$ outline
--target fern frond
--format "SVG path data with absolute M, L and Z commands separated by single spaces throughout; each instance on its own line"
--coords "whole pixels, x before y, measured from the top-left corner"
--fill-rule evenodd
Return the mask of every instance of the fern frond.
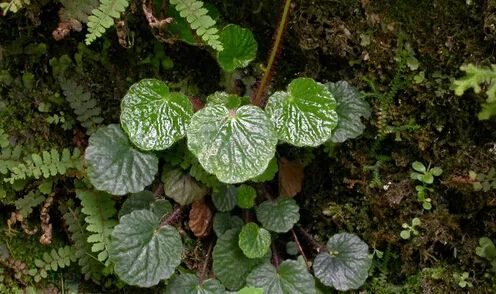
M 223 51 L 223 46 L 219 39 L 218 29 L 215 27 L 216 21 L 207 14 L 208 10 L 203 7 L 204 2 L 196 0 L 170 0 L 170 4 L 174 5 L 176 9 L 179 13 L 181 17 L 185 18 L 190 25 L 193 30 L 195 30 L 197 35 L 200 36 L 205 43 L 214 49 L 218 51 Z
M 99 124 L 103 121 L 103 117 L 101 115 L 101 108 L 98 104 L 97 100 L 91 97 L 91 93 L 87 91 L 80 85 L 71 79 L 63 79 L 60 81 L 60 85 L 65 96 L 70 105 L 77 117 L 77 119 L 86 130 L 88 135 L 92 134 L 96 129 Z
M 8 174 L 12 168 L 22 163 L 22 162 L 20 158 L 21 157 L 22 149 L 19 145 L 14 148 L 13 149 L 9 148 L 2 149 L 0 155 L 0 174 Z
M 43 278 L 47 278 L 47 271 L 56 271 L 60 268 L 68 267 L 71 263 L 76 261 L 75 251 L 72 246 L 65 246 L 60 248 L 57 250 L 53 249 L 50 253 L 46 252 L 43 254 L 42 259 L 35 259 L 34 263 L 35 263 L 36 268 L 31 269 L 28 273 L 33 276 L 35 281 L 38 282 Z
M 30 4 L 30 0 L 12 0 L 6 2 L 0 3 L 0 9 L 2 10 L 2 14 L 5 15 L 9 12 L 16 13 L 23 8 Z
M 102 36 L 105 31 L 114 24 L 114 19 L 119 18 L 121 13 L 125 11 L 129 4 L 129 0 L 100 0 L 100 4 L 99 7 L 93 10 L 91 15 L 88 18 L 88 33 L 85 40 L 86 45 L 89 45 L 95 40 L 99 37 Z
M 34 192 L 29 193 L 23 197 L 16 200 L 14 204 L 15 204 L 17 212 L 24 218 L 27 218 L 32 213 L 33 209 L 33 207 L 35 207 L 41 204 L 45 199 L 45 197 L 39 194 Z
M 74 208 L 69 207 L 67 212 L 63 216 L 67 228 L 70 233 L 70 237 L 74 244 L 75 255 L 81 268 L 81 272 L 87 281 L 90 277 L 93 281 L 98 283 L 101 279 L 102 271 L 104 267 L 102 263 L 98 261 L 91 251 L 91 244 L 87 242 L 89 234 L 86 230 L 86 224 L 80 208 L 72 209 Z
M 24 162 L 9 168 L 10 172 L 10 177 L 4 179 L 4 181 L 13 184 L 15 181 L 32 177 L 38 179 L 41 177 L 46 178 L 57 175 L 64 175 L 70 169 L 82 170 L 81 151 L 76 148 L 71 155 L 71 152 L 66 147 L 60 154 L 56 149 L 52 149 L 49 151 L 44 151 L 40 154 L 33 154 L 24 160 Z
M 110 240 L 110 235 L 117 222 L 114 218 L 116 214 L 115 203 L 110 194 L 104 192 L 78 189 L 76 193 L 82 204 L 82 211 L 86 216 L 85 221 L 87 224 L 86 230 L 91 233 L 86 240 L 90 243 L 93 243 L 91 251 L 99 254 L 97 257 L 99 261 L 104 262 L 108 259 L 108 248 Z

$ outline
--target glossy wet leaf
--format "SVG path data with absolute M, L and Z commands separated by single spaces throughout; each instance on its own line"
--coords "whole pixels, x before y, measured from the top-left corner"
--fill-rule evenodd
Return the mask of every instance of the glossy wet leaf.
M 171 198 L 181 205 L 187 205 L 193 203 L 193 202 L 202 198 L 208 193 L 208 189 L 200 184 L 188 174 L 179 169 L 173 169 L 175 170 L 164 171 L 161 178 L 164 185 L 164 191 L 166 196 Z
M 134 285 L 142 287 L 150 287 L 158 284 L 161 280 L 169 278 L 174 272 L 176 267 L 180 264 L 183 248 L 181 238 L 176 228 L 169 225 L 159 227 L 161 219 L 152 212 L 148 210 L 138 210 L 124 216 L 120 220 L 120 222 L 114 229 L 111 236 L 111 242 L 109 250 L 111 260 L 114 264 L 114 270 L 121 280 L 130 285 Z
M 336 100 L 337 105 L 336 110 L 338 117 L 337 127 L 333 131 L 330 140 L 335 143 L 340 143 L 350 139 L 356 138 L 362 134 L 366 126 L 361 122 L 361 117 L 368 119 L 371 114 L 371 110 L 369 104 L 363 99 L 363 95 L 345 81 L 340 81 L 335 83 L 330 83 L 324 84 Z
M 235 186 L 226 184 L 222 184 L 215 188 L 212 194 L 212 200 L 215 206 L 219 211 L 226 212 L 231 210 L 235 207 L 236 203 L 236 195 L 237 191 Z
M 119 219 L 124 215 L 128 214 L 135 210 L 139 210 L 146 209 L 150 210 L 160 217 L 169 213 L 172 211 L 172 206 L 168 200 L 162 199 L 156 199 L 153 193 L 149 191 L 143 191 L 129 196 L 123 204 L 119 212 Z
M 264 256 L 269 250 L 271 243 L 271 237 L 270 232 L 264 229 L 265 228 L 260 228 L 257 224 L 253 223 L 248 223 L 242 227 L 241 231 L 239 235 L 239 246 L 245 255 L 250 258 L 259 258 Z
M 197 158 L 202 166 L 206 171 L 215 175 L 221 182 L 233 184 L 246 181 L 263 173 L 274 155 L 277 142 L 277 137 L 272 124 L 265 112 L 256 106 L 246 105 L 234 110 L 230 110 L 223 105 L 210 105 L 195 113 L 187 130 L 188 142 L 188 147 Z
M 313 276 L 309 273 L 303 264 L 294 260 L 286 260 L 281 263 L 277 269 L 270 263 L 266 263 L 257 267 L 251 272 L 247 278 L 247 285 L 256 287 L 260 287 L 264 289 L 264 293 L 277 294 L 315 294 L 316 292 L 315 284 Z
M 204 281 L 200 284 L 198 277 L 196 275 L 192 274 L 185 273 L 177 276 L 168 284 L 165 293 L 168 294 L 224 294 L 225 290 L 221 283 L 215 279 L 209 279 Z
M 144 79 L 132 85 L 123 99 L 121 105 L 121 114 L 120 119 L 122 127 L 128 135 L 131 141 L 139 148 L 143 150 L 163 150 L 168 148 L 177 141 L 185 136 L 186 132 L 186 128 L 193 114 L 193 107 L 190 101 L 184 94 L 176 92 L 170 92 L 168 87 L 164 82 L 154 79 Z
M 256 197 L 257 195 L 256 190 L 251 186 L 243 184 L 236 188 L 236 204 L 240 207 L 246 209 L 248 209 L 254 206 Z
M 239 217 L 235 215 L 231 215 L 230 213 L 223 212 L 219 212 L 215 214 L 213 221 L 213 229 L 217 236 L 221 236 L 222 235 L 227 231 L 231 229 L 241 230 L 244 224 L 243 220 Z
M 324 285 L 333 287 L 341 291 L 346 291 L 359 288 L 365 281 L 368 275 L 368 271 L 371 265 L 371 260 L 368 256 L 368 245 L 357 236 L 349 233 L 343 233 L 335 235 L 330 238 L 327 244 L 327 250 L 318 254 L 315 259 L 313 265 L 314 274 Z
M 310 146 L 315 147 L 327 141 L 331 137 L 333 130 L 337 127 L 338 117 L 336 111 L 336 101 L 325 85 L 320 84 L 309 78 L 299 78 L 294 80 L 289 84 L 287 92 L 280 91 L 276 92 L 270 96 L 266 108 L 266 110 L 275 126 L 277 133 L 279 139 L 290 144 L 297 146 Z
M 153 154 L 142 152 L 131 145 L 126 135 L 118 124 L 113 124 L 100 128 L 89 137 L 89 145 L 85 152 L 85 159 L 88 164 L 87 174 L 91 182 L 96 189 L 108 192 L 114 195 L 124 195 L 128 193 L 136 193 L 141 191 L 152 182 L 158 170 L 158 158 Z
M 256 211 L 257 219 L 262 223 L 263 227 L 271 231 L 279 233 L 284 233 L 288 231 L 298 222 L 300 217 L 299 212 L 299 207 L 295 200 L 287 197 L 282 196 L 273 201 L 269 200 L 262 203 L 257 207 Z
M 225 27 L 219 34 L 221 43 L 223 44 L 224 50 L 217 53 L 217 58 L 220 65 L 226 72 L 231 72 L 238 68 L 245 68 L 251 61 L 255 59 L 257 50 L 257 43 L 252 32 L 249 30 L 236 25 L 230 24 Z
M 270 253 L 263 258 L 251 259 L 245 256 L 239 247 L 238 242 L 238 238 L 239 230 L 233 229 L 227 231 L 219 237 L 213 251 L 213 269 L 216 276 L 222 283 L 227 288 L 231 290 L 237 290 L 245 285 L 245 280 L 248 275 L 256 266 L 269 260 Z

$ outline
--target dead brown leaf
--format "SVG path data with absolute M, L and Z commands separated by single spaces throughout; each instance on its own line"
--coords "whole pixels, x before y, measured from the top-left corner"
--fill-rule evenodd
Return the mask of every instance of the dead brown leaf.
M 304 164 L 300 161 L 291 161 L 283 157 L 279 158 L 279 194 L 284 196 L 293 197 L 297 194 L 302 190 L 303 181 L 304 177 Z
M 210 209 L 206 204 L 203 199 L 194 202 L 190 211 L 189 216 L 189 222 L 188 224 L 191 230 L 196 237 L 204 237 L 209 235 L 212 224 L 213 215 Z

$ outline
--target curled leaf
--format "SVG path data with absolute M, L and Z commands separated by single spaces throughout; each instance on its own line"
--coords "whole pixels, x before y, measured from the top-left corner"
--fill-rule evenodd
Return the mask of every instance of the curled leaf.
M 293 197 L 301 191 L 303 183 L 304 175 L 304 164 L 300 161 L 290 161 L 284 157 L 279 158 L 279 194 L 283 196 Z
M 213 215 L 210 209 L 206 204 L 203 199 L 194 202 L 190 211 L 189 216 L 189 220 L 188 224 L 191 230 L 195 236 L 200 238 L 208 235 L 212 226 L 212 221 Z

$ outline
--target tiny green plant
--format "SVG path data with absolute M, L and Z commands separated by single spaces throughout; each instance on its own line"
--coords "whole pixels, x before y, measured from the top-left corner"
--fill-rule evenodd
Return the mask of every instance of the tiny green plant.
M 489 261 L 492 267 L 492 271 L 496 271 L 496 247 L 491 239 L 487 237 L 481 237 L 479 240 L 479 245 L 480 246 L 476 247 L 476 251 L 475 251 L 478 256 L 483 258 Z
M 469 274 L 468 272 L 467 272 L 460 273 L 453 273 L 453 277 L 458 286 L 462 288 L 472 288 L 473 286 L 473 284 L 468 280 L 469 278 Z
M 433 184 L 435 177 L 442 175 L 442 169 L 439 167 L 430 167 L 430 165 L 427 167 L 421 162 L 416 161 L 411 164 L 414 171 L 410 172 L 410 177 L 415 180 L 421 182 L 421 185 L 416 185 L 415 189 L 417 192 L 417 200 L 421 203 L 423 208 L 429 211 L 432 207 L 431 198 L 427 196 L 431 192 L 433 192 L 433 190 L 429 185 Z
M 487 192 L 491 190 L 496 188 L 496 171 L 492 166 L 487 173 L 471 171 L 469 171 L 469 177 L 472 182 L 472 184 L 474 191 L 482 191 Z
M 407 223 L 403 223 L 401 227 L 405 229 L 400 232 L 400 236 L 401 238 L 406 240 L 410 239 L 413 234 L 413 236 L 417 236 L 419 235 L 419 231 L 416 229 L 421 225 L 421 221 L 419 218 L 415 217 L 416 218 L 413 218 L 410 225 Z

